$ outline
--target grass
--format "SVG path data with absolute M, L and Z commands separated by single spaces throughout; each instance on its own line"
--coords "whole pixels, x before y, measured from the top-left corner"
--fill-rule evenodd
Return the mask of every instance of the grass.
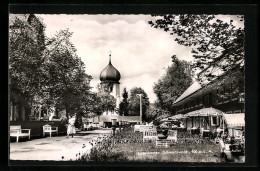
M 221 162 L 220 146 L 213 143 L 207 140 L 203 139 L 198 136 L 190 135 L 187 133 L 178 133 L 178 139 L 181 139 L 176 144 L 168 148 L 160 147 L 156 147 L 155 142 L 142 142 L 142 133 L 134 133 L 131 127 L 129 127 L 118 133 L 114 136 L 108 137 L 94 147 L 93 147 L 90 153 L 82 156 L 81 160 L 88 161 L 124 161 L 124 162 L 128 161 L 141 162 Z

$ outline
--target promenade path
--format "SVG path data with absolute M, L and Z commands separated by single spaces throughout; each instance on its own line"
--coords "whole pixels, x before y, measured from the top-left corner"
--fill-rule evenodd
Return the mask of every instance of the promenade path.
M 13 142 L 10 143 L 10 160 L 35 160 L 44 161 L 48 160 L 55 161 L 62 161 L 75 160 L 81 155 L 85 153 L 90 151 L 91 147 L 92 147 L 89 142 L 96 139 L 101 134 L 111 134 L 111 128 L 107 128 L 105 129 L 96 130 L 88 131 L 83 131 L 79 132 L 73 137 L 66 138 L 66 136 L 56 136 L 37 139 L 33 139 L 29 141 L 17 142 L 19 143 Z

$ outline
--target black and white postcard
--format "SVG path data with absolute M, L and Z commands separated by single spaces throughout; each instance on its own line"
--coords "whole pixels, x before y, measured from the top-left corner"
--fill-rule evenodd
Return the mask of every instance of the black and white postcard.
M 68 13 L 16 12 L 10 5 L 9 23 L 9 161 L 29 161 L 74 162 L 88 163 L 117 162 L 128 163 L 135 162 L 150 163 L 154 162 L 163 163 L 212 163 L 216 164 L 237 163 L 244 163 L 247 159 L 246 150 L 249 145 L 246 140 L 247 117 L 246 102 L 246 52 L 246 33 L 245 28 L 246 18 L 243 13 L 234 14 L 210 13 L 203 14 L 184 12 L 138 14 L 102 13 L 94 14 L 86 12 L 77 14 Z

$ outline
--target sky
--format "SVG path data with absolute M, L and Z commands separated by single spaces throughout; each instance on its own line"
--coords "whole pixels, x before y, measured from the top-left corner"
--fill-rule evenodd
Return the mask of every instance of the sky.
M 152 28 L 147 22 L 155 19 L 149 15 L 68 15 L 64 14 L 60 15 L 39 15 L 35 14 L 41 17 L 46 27 L 45 33 L 48 38 L 53 37 L 59 30 L 68 29 L 73 33 L 71 40 L 77 50 L 78 55 L 85 64 L 86 68 L 86 73 L 92 76 L 91 86 L 93 87 L 93 91 L 96 91 L 96 86 L 100 83 L 99 76 L 101 71 L 108 65 L 110 51 L 111 53 L 111 59 L 113 66 L 121 73 L 120 88 L 120 95 L 125 87 L 128 91 L 134 87 L 142 87 L 147 94 L 150 101 L 152 103 L 156 100 L 156 96 L 153 92 L 153 84 L 158 81 L 165 72 L 167 66 L 171 65 L 171 56 L 175 55 L 182 60 L 192 61 L 191 48 L 179 45 L 174 41 L 175 37 L 160 29 Z M 223 20 L 228 20 L 231 18 L 224 15 Z

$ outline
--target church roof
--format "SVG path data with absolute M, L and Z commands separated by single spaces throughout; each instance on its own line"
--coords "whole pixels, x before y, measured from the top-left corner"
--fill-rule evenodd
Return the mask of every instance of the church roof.
M 119 71 L 112 65 L 111 60 L 111 54 L 110 57 L 109 64 L 101 71 L 100 75 L 100 79 L 101 83 L 110 82 L 118 82 L 120 80 L 121 76 Z

